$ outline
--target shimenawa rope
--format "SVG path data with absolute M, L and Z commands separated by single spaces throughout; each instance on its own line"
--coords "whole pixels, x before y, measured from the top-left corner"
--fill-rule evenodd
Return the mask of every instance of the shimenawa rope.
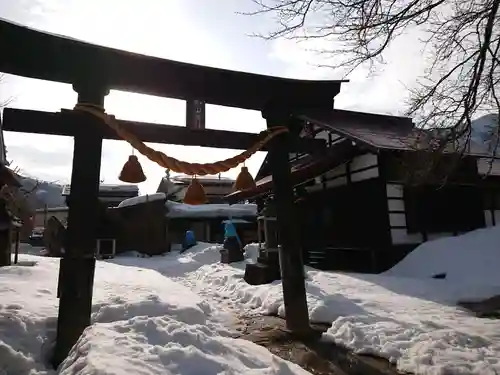
M 117 133 L 121 138 L 129 143 L 132 147 L 152 161 L 155 162 L 162 167 L 178 173 L 183 173 L 189 175 L 197 175 L 201 176 L 209 174 L 216 174 L 227 171 L 235 167 L 244 162 L 263 147 L 264 145 L 277 135 L 288 132 L 287 127 L 273 127 L 261 132 L 259 135 L 265 137 L 247 150 L 233 157 L 220 161 L 202 164 L 185 162 L 169 156 L 146 145 L 132 133 L 120 125 L 113 116 L 105 113 L 102 106 L 86 103 L 79 103 L 73 108 L 75 110 L 89 113 L 100 119 Z

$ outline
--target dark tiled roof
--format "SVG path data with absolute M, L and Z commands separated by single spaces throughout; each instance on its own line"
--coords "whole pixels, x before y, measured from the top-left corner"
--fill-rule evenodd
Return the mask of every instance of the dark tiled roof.
M 314 123 L 321 127 L 356 141 L 360 141 L 375 148 L 407 149 L 409 144 L 415 139 L 413 132 L 414 128 L 411 119 L 402 117 L 388 116 L 349 111 L 337 110 L 331 111 L 316 111 L 299 116 L 307 121 Z
M 411 151 L 417 149 L 424 149 L 428 147 L 431 140 L 434 139 L 436 132 L 428 131 L 414 127 L 411 119 L 406 117 L 391 116 L 340 110 L 334 110 L 332 111 L 316 111 L 298 116 L 303 119 L 335 133 L 344 136 L 349 139 L 360 142 L 374 149 L 403 150 Z M 490 152 L 477 143 L 469 142 L 465 150 L 468 155 L 480 157 L 491 157 Z M 458 148 L 450 144 L 443 152 L 455 152 Z M 445 129 L 440 129 L 436 131 L 445 131 Z

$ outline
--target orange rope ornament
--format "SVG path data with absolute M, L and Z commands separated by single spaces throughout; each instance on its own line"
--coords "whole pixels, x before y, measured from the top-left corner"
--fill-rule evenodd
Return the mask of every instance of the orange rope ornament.
M 190 175 L 196 175 L 201 176 L 225 172 L 239 165 L 247 160 L 273 138 L 278 135 L 288 132 L 287 128 L 282 126 L 270 128 L 261 132 L 259 135 L 265 137 L 247 150 L 233 157 L 220 161 L 202 164 L 185 162 L 169 156 L 146 145 L 132 133 L 123 127 L 115 120 L 114 116 L 106 114 L 102 106 L 86 103 L 78 103 L 74 108 L 74 110 L 90 113 L 104 122 L 118 134 L 121 138 L 129 143 L 132 147 L 152 161 L 163 167 L 175 172 Z

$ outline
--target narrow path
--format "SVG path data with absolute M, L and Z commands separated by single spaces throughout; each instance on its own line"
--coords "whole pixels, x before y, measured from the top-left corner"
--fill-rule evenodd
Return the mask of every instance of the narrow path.
M 272 353 L 282 358 L 298 365 L 315 375 L 400 375 L 392 364 L 384 359 L 361 355 L 357 355 L 346 349 L 321 340 L 321 335 L 328 327 L 324 325 L 318 325 L 312 324 L 312 333 L 306 337 L 297 337 L 287 330 L 283 319 L 271 316 L 261 316 L 245 320 L 245 325 L 241 331 L 239 338 L 253 342 L 266 348 Z
M 200 285 L 200 283 L 187 277 L 180 277 L 171 279 L 188 288 L 201 297 L 211 306 L 213 314 L 210 316 L 210 320 L 214 322 L 222 325 L 234 335 L 239 335 L 239 332 L 244 324 L 244 320 L 247 318 L 261 315 L 254 312 L 247 312 L 232 303 L 226 298 L 221 297 L 208 292 Z
M 398 373 L 393 366 L 383 359 L 356 355 L 348 350 L 321 340 L 321 335 L 328 327 L 314 324 L 312 335 L 306 339 L 294 337 L 286 328 L 284 320 L 274 316 L 265 316 L 255 311 L 247 311 L 243 307 L 224 297 L 213 293 L 213 290 L 204 287 L 202 283 L 188 274 L 172 279 L 188 288 L 201 297 L 212 307 L 213 315 L 209 317 L 211 321 L 222 326 L 229 331 L 232 337 L 250 341 L 264 347 L 277 356 L 296 364 L 315 375 L 397 375 Z

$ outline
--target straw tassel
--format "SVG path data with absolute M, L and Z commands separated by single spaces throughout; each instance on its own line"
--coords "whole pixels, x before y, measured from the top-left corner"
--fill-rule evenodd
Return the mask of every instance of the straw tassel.
M 251 189 L 256 187 L 256 184 L 252 176 L 249 172 L 247 166 L 242 166 L 241 170 L 236 179 L 233 189 L 236 191 L 246 190 Z
M 130 155 L 126 163 L 125 163 L 119 176 L 119 180 L 123 182 L 130 183 L 140 183 L 145 181 L 146 177 L 144 173 L 141 165 L 136 155 Z
M 199 205 L 207 203 L 207 199 L 205 191 L 201 183 L 194 177 L 191 182 L 186 191 L 184 198 L 184 203 L 192 205 Z

